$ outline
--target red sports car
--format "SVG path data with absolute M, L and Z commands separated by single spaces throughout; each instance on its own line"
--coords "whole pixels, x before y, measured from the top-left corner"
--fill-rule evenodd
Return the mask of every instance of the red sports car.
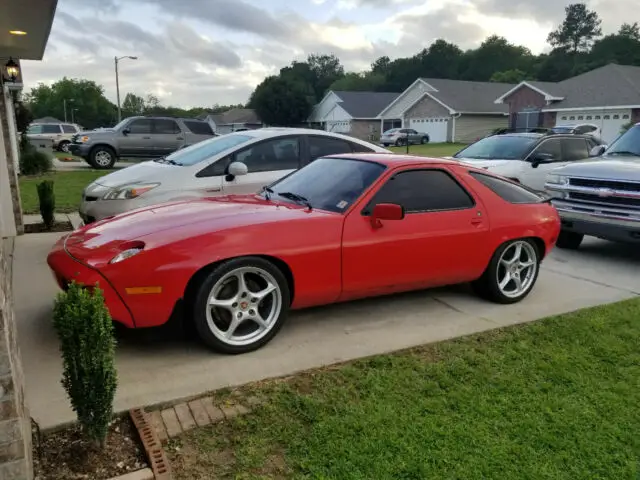
M 166 322 L 181 304 L 205 343 L 223 353 L 243 353 L 259 348 L 274 337 L 286 319 L 288 310 L 442 285 L 471 282 L 480 295 L 498 303 L 512 303 L 524 299 L 534 287 L 542 258 L 553 248 L 560 230 L 559 215 L 546 199 L 520 185 L 461 162 L 384 154 L 349 154 L 321 158 L 252 195 L 206 198 L 147 207 L 88 225 L 60 239 L 47 258 L 62 289 L 73 280 L 88 286 L 99 284 L 113 319 L 131 328 L 158 326 Z

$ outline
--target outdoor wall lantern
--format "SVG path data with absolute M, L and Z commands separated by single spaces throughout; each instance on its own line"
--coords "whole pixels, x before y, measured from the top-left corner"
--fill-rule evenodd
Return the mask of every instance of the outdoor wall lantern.
M 15 81 L 18 77 L 20 72 L 20 68 L 16 62 L 10 57 L 9 60 L 4 67 L 4 71 L 2 75 L 3 77 L 3 81 L 6 82 L 15 83 Z M 6 71 L 6 76 L 4 75 Z

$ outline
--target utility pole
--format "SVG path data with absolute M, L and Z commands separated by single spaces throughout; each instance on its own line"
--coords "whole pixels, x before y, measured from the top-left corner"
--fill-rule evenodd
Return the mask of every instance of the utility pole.
M 64 118 L 65 124 L 67 121 L 67 110 L 66 101 L 67 103 L 66 97 L 64 100 L 63 98 L 64 114 Z
M 119 57 L 115 56 L 114 59 L 115 66 L 116 88 L 117 98 L 117 102 L 118 124 L 122 120 L 121 115 L 120 93 L 119 90 L 119 76 L 118 67 L 119 61 L 126 58 L 134 60 L 137 60 L 138 57 L 134 56 L 125 56 Z

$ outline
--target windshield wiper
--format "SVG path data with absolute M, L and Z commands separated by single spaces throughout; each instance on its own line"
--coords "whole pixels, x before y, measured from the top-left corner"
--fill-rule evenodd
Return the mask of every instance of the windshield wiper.
M 628 151 L 608 151 L 610 152 L 605 152 L 607 156 L 608 155 L 615 155 L 613 154 L 626 155 L 636 156 L 640 157 L 640 153 Z
M 183 166 L 183 164 L 176 162 L 175 161 L 171 159 L 167 159 L 166 157 L 161 157 L 156 159 L 155 159 L 152 161 L 159 163 L 164 163 L 179 166 Z
M 311 210 L 312 209 L 312 205 L 311 204 L 307 198 L 298 194 L 290 192 L 276 192 L 279 196 L 293 200 L 306 206 Z
M 271 194 L 274 194 L 274 192 L 271 188 L 267 186 L 263 186 L 262 190 L 261 190 L 265 195 L 266 200 L 270 200 L 271 196 Z

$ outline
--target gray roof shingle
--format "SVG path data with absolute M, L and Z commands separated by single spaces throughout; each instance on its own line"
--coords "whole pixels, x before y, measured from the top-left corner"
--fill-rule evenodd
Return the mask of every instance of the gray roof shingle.
M 431 92 L 430 94 L 457 112 L 468 113 L 508 113 L 508 105 L 494 103 L 495 99 L 515 86 L 514 84 L 491 82 L 483 82 L 456 80 L 428 78 L 422 78 L 422 80 L 435 88 L 438 92 Z
M 385 92 L 350 91 L 333 91 L 342 101 L 338 105 L 354 118 L 373 119 L 386 107 L 401 94 L 397 93 Z

